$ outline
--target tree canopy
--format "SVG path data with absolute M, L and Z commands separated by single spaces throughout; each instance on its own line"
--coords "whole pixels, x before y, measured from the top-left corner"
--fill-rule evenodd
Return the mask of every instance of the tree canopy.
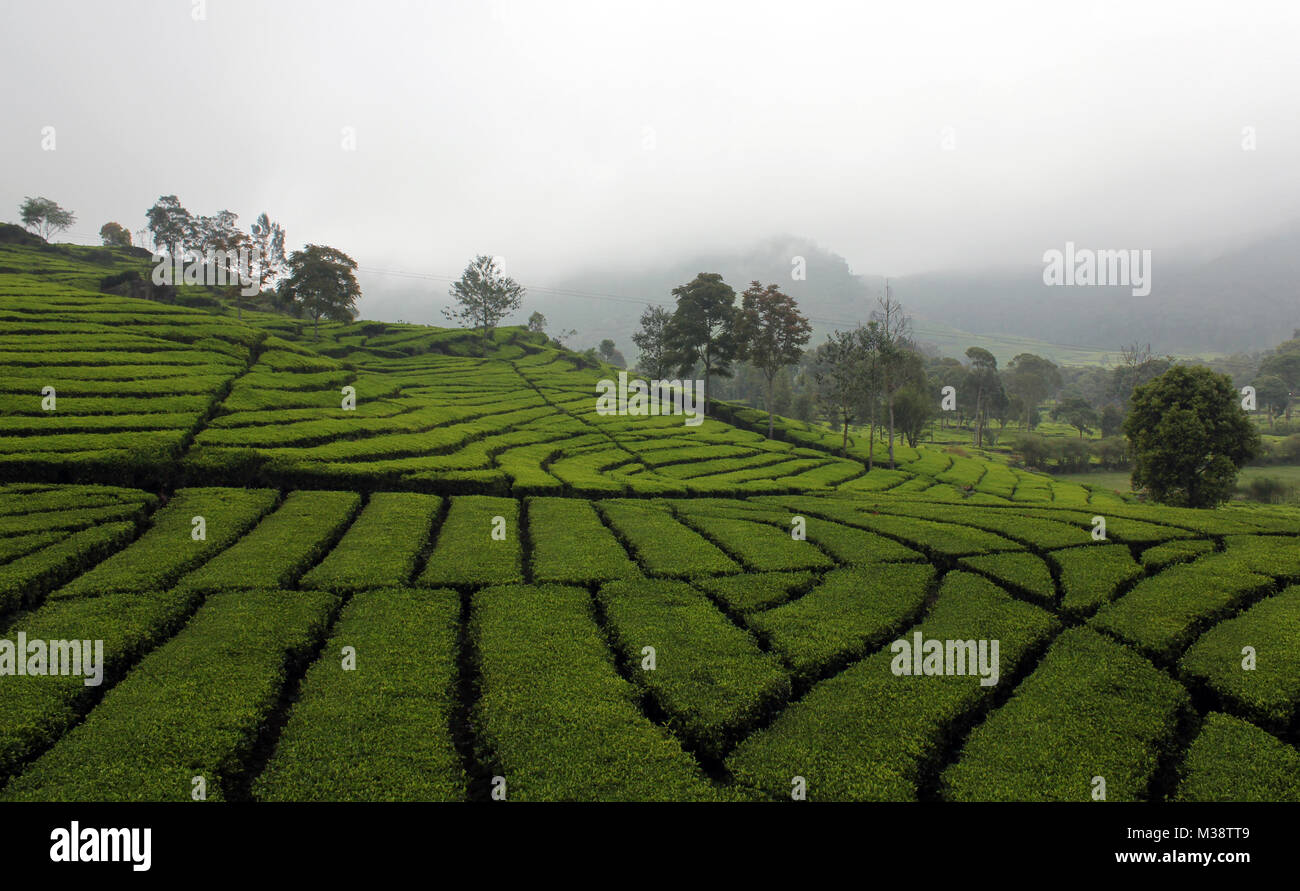
M 171 252 L 175 252 L 182 249 L 186 243 L 193 240 L 195 221 L 193 215 L 181 205 L 176 195 L 161 196 L 146 213 L 147 225 L 157 248 Z
M 1051 415 L 1054 420 L 1064 420 L 1078 431 L 1080 437 L 1093 428 L 1099 426 L 1100 418 L 1094 407 L 1081 397 L 1071 397 L 1064 400 L 1052 409 Z
M 990 351 L 980 347 L 971 347 L 965 353 L 971 363 L 964 384 L 965 390 L 973 394 L 973 405 L 976 422 L 976 432 L 975 443 L 976 447 L 982 447 L 989 412 L 1002 390 L 1002 382 L 998 373 L 997 360 Z
M 864 346 L 867 336 L 867 329 L 860 328 L 850 331 L 834 331 L 814 353 L 813 376 L 817 386 L 816 399 L 823 412 L 832 419 L 842 432 L 841 454 L 847 456 L 848 427 L 861 410 L 867 385 L 864 364 L 866 350 Z
M 1003 376 L 1009 394 L 1020 399 L 1021 416 L 1026 429 L 1031 429 L 1034 409 L 1057 392 L 1062 387 L 1062 378 L 1055 364 L 1035 354 L 1021 353 L 1013 358 L 1008 364 Z
M 127 229 L 117 222 L 107 222 L 101 228 L 99 233 L 103 244 L 107 246 L 116 246 L 129 247 L 131 243 L 131 234 Z
M 1130 412 L 1123 427 L 1133 449 L 1134 469 L 1132 476 L 1134 488 L 1145 486 L 1156 501 L 1187 507 L 1211 507 L 1230 498 L 1239 468 L 1260 451 L 1261 443 L 1256 427 L 1241 407 L 1240 396 L 1228 377 L 1202 367 L 1176 366 L 1134 391 Z
M 313 319 L 314 334 L 318 337 L 318 325 L 321 318 L 333 321 L 349 321 L 356 317 L 356 303 L 362 294 L 355 277 L 356 261 L 335 248 L 308 244 L 303 249 L 294 251 L 288 261 L 288 275 L 281 283 L 281 290 L 286 301 L 298 307 Z
M 505 274 L 494 257 L 486 255 L 478 255 L 467 265 L 461 277 L 449 288 L 449 294 L 455 302 L 453 306 L 443 309 L 444 316 L 456 323 L 480 330 L 485 352 L 493 329 L 506 315 L 519 309 L 525 292 L 524 288 Z
M 667 377 L 672 369 L 667 341 L 667 328 L 673 314 L 663 307 L 649 305 L 640 318 L 640 329 L 632 335 L 633 343 L 640 349 L 639 368 L 655 379 L 662 379 Z
M 742 296 L 736 329 L 739 357 L 748 361 L 762 373 L 766 382 L 766 407 L 768 414 L 768 438 L 773 436 L 773 388 L 776 375 L 783 368 L 798 363 L 812 332 L 811 323 L 799 312 L 795 299 L 781 292 L 775 284 L 765 286 L 754 280 Z
M 732 373 L 731 362 L 736 358 L 739 347 L 735 332 L 737 317 L 734 290 L 716 273 L 700 273 L 691 282 L 673 289 L 672 294 L 677 300 L 677 307 L 667 327 L 666 338 L 670 364 L 684 374 L 697 367 L 703 367 L 704 403 L 707 412 L 710 389 L 710 380 L 713 376 L 730 377 Z
M 20 217 L 24 226 L 31 229 L 47 241 L 54 235 L 69 228 L 76 220 L 75 214 L 63 208 L 55 201 L 42 197 L 26 197 L 20 208 Z

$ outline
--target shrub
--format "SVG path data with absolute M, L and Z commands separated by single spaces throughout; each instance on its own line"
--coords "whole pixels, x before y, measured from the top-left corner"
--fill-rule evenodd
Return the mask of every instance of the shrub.
M 333 550 L 301 580 L 301 587 L 343 591 L 398 587 L 409 583 L 415 571 L 417 562 L 429 539 L 432 525 L 443 501 L 438 496 L 410 493 L 376 493 Z
M 893 516 L 873 511 L 879 507 L 890 507 L 894 503 L 883 504 L 827 498 L 812 500 L 797 495 L 765 499 L 765 503 L 779 504 L 808 515 L 813 515 L 851 526 L 879 533 L 891 538 L 901 539 L 919 549 L 946 557 L 953 557 L 1007 550 L 1019 550 L 1022 546 L 995 534 L 959 525 L 903 516 Z
M 190 801 L 194 775 L 206 777 L 208 800 L 223 800 L 244 771 L 263 724 L 274 710 L 289 672 L 310 654 L 323 637 L 336 601 L 334 595 L 313 592 L 229 591 L 213 596 L 178 635 L 143 661 L 124 681 L 109 691 L 92 714 L 5 788 L 5 800 L 112 801 Z
M 607 500 L 596 503 L 598 508 L 623 541 L 628 545 L 641 566 L 649 575 L 681 578 L 739 572 L 740 568 L 720 550 L 697 533 L 679 522 L 662 506 L 617 500 Z
M 1251 479 L 1244 488 L 1244 492 L 1249 500 L 1267 504 L 1279 504 L 1294 500 L 1295 494 L 1295 487 L 1288 485 L 1281 480 L 1270 477 L 1258 476 Z
M 1133 559 L 1127 545 L 1101 543 L 1050 552 L 1049 557 L 1058 567 L 1063 595 L 1061 605 L 1062 611 L 1075 617 L 1082 617 L 1090 614 L 1103 604 L 1113 599 L 1127 582 L 1142 576 L 1142 569 Z
M 1060 444 L 1060 456 L 1057 463 L 1061 469 L 1071 472 L 1078 472 L 1086 470 L 1089 464 L 1092 452 L 1088 441 L 1076 438 L 1066 438 Z
M 559 498 L 532 498 L 527 503 L 529 534 L 532 545 L 532 573 L 537 582 L 565 582 L 577 584 L 597 583 L 640 576 L 640 572 L 609 529 L 604 527 L 591 502 Z
M 670 734 L 652 724 L 633 705 L 632 687 L 614 672 L 604 640 L 591 616 L 589 595 L 581 589 L 556 586 L 515 586 L 486 588 L 475 594 L 469 632 L 482 669 L 481 695 L 475 706 L 475 724 L 507 780 L 507 796 L 514 800 L 689 800 L 721 797 Z
M 1148 573 L 1157 573 L 1176 563 L 1191 561 L 1204 554 L 1213 551 L 1214 545 L 1212 541 L 1198 540 L 1187 540 L 1183 541 L 1174 541 L 1148 548 L 1141 553 L 1141 563 Z
M 970 507 L 956 512 L 945 506 L 903 503 L 879 505 L 882 512 L 950 522 L 994 532 L 1036 547 L 1053 548 L 1086 543 L 1090 540 L 1090 532 L 1081 525 L 1072 525 L 1038 517 L 1024 517 L 1013 511 Z
M 89 628 L 104 644 L 104 685 L 98 688 L 85 687 L 80 677 L 52 676 L 26 678 L 24 683 L 0 685 L 0 778 L 7 776 L 35 750 L 56 738 L 90 708 L 98 692 L 112 685 L 141 655 L 173 633 L 191 613 L 198 600 L 193 593 L 170 591 L 112 592 L 89 598 L 53 599 L 32 612 L 22 615 L 12 625 L 11 632 L 25 631 L 31 640 L 85 639 Z
M 885 648 L 812 688 L 808 694 L 781 713 L 769 728 L 756 732 L 739 744 L 726 763 L 738 783 L 760 789 L 773 798 L 789 798 L 792 776 L 805 776 L 810 800 L 915 800 L 923 770 L 937 761 L 949 741 L 990 702 L 997 687 L 981 686 L 977 676 L 895 676 L 890 669 L 895 655 Z M 933 609 L 923 624 L 903 633 L 908 640 L 916 630 L 929 639 L 999 639 L 1002 682 L 1047 641 L 1057 622 L 1044 611 L 1013 599 L 979 576 L 960 572 L 947 575 Z
M 419 584 L 430 587 L 479 585 L 522 581 L 523 575 L 520 538 L 519 503 L 514 499 L 485 496 L 459 496 L 452 499 L 448 514 L 439 531 L 434 551 L 419 578 Z M 504 539 L 493 539 L 494 519 L 497 515 L 504 519 Z
M 742 614 L 773 607 L 787 600 L 796 592 L 809 590 L 816 578 L 810 571 L 795 572 L 751 573 L 740 575 L 697 579 L 694 585 L 718 598 L 732 611 Z
M 878 563 L 923 560 L 922 554 L 888 538 L 868 531 L 814 517 L 804 517 L 807 539 L 831 554 L 835 559 L 843 563 L 858 565 Z
M 37 551 L 18 558 L 0 567 L 0 617 L 23 606 L 30 608 L 40 603 L 44 595 L 61 583 L 69 580 L 126 544 L 136 532 L 135 522 L 115 522 L 76 531 Z
M 213 488 L 194 488 L 177 491 L 170 502 L 153 516 L 150 528 L 135 542 L 52 594 L 53 598 L 101 595 L 113 591 L 144 592 L 171 586 L 183 573 L 201 564 L 233 543 L 275 505 L 277 495 L 274 491 Z M 192 521 L 193 516 L 204 516 L 206 523 L 206 540 L 197 541 L 192 538 Z
M 788 676 L 775 658 L 760 651 L 750 635 L 731 624 L 704 596 L 680 581 L 639 580 L 605 584 L 598 595 L 615 643 L 635 681 L 645 685 L 670 719 L 669 726 L 709 756 L 719 757 L 738 734 L 758 721 L 774 702 L 787 698 L 791 690 Z M 656 669 L 642 671 L 643 647 L 655 647 Z
M 920 610 L 934 576 L 933 566 L 913 564 L 888 564 L 867 568 L 833 570 L 809 593 L 794 601 L 748 617 L 750 626 L 770 642 L 801 676 L 811 677 L 848 660 L 860 657 L 914 619 Z
M 147 511 L 147 506 L 157 499 L 130 502 L 112 501 L 107 504 L 73 509 L 52 510 L 0 516 L 0 536 L 60 530 L 74 531 L 106 522 L 121 521 L 136 522 L 143 519 Z
M 211 591 L 234 588 L 280 588 L 292 586 L 338 539 L 360 507 L 360 495 L 350 492 L 318 491 L 298 491 L 290 494 L 279 508 L 264 519 L 236 544 L 181 580 L 180 584 L 199 591 Z
M 1250 535 L 1229 535 L 1224 538 L 1225 553 L 1214 555 L 1213 559 L 1218 564 L 1231 566 L 1242 570 L 1271 575 L 1285 579 L 1300 580 L 1300 538 L 1292 536 Z
M 130 282 L 139 282 L 141 279 L 139 273 L 133 269 L 120 272 L 103 277 L 98 285 L 101 291 L 110 291 L 120 285 Z
M 1272 584 L 1268 577 L 1215 564 L 1212 556 L 1190 564 L 1176 565 L 1157 576 L 1145 579 L 1123 598 L 1102 608 L 1090 621 L 1093 626 L 1108 631 L 1133 644 L 1153 658 L 1168 661 L 1173 659 L 1206 628 L 1224 618 L 1250 598 Z
M 1126 439 L 1120 436 L 1110 436 L 1095 442 L 1091 445 L 1093 455 L 1097 457 L 1099 463 L 1104 469 L 1128 468 L 1130 461 L 1128 443 Z
M 1017 688 L 1011 699 L 971 733 L 957 761 L 942 774 L 944 796 L 951 800 L 1027 800 L 1088 801 L 1093 793 L 1093 776 L 1105 778 L 1107 800 L 1131 801 L 1145 798 L 1162 749 L 1172 746 L 1180 717 L 1191 705 L 1183 688 L 1128 649 L 1082 627 L 1061 633 L 1033 673 Z
M 1182 778 L 1175 797 L 1182 801 L 1238 802 L 1243 801 L 1300 802 L 1300 752 L 1262 730 L 1242 720 L 1222 713 L 1214 712 L 1207 715 L 1200 732 L 1189 748 L 1181 769 Z
M 1259 723 L 1285 732 L 1300 709 L 1300 586 L 1292 586 L 1280 594 L 1262 601 L 1238 616 L 1228 620 L 1207 631 L 1184 655 L 1179 664 L 1184 675 L 1211 688 L 1224 701 L 1232 704 L 1234 708 Z M 1243 649 L 1248 646 L 1254 649 L 1257 661 L 1252 671 L 1243 667 Z
M 753 571 L 789 571 L 805 569 L 822 569 L 831 567 L 835 564 L 813 545 L 805 541 L 793 540 L 790 532 L 747 520 L 722 517 L 703 517 L 686 513 L 684 522 L 716 541 Z
M 1012 552 L 964 558 L 960 561 L 962 565 L 991 576 L 1004 586 L 1016 590 L 1048 607 L 1055 605 L 1056 591 L 1050 571 L 1042 559 L 1033 554 Z
M 1042 468 L 1046 466 L 1048 460 L 1055 453 L 1052 447 L 1044 437 L 1034 434 L 1027 434 L 1018 438 L 1012 445 L 1025 465 L 1034 468 Z
M 359 592 L 348 602 L 318 660 L 308 670 L 274 754 L 252 787 L 258 800 L 316 801 L 459 800 L 465 798 L 467 781 L 449 731 L 454 699 L 459 598 L 449 590 L 384 589 Z M 343 647 L 355 648 L 355 670 L 343 670 L 340 663 Z

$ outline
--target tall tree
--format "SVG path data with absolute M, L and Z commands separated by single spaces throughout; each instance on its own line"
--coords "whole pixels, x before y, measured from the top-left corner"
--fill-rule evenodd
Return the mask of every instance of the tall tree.
M 193 238 L 195 221 L 193 215 L 182 206 L 175 195 L 161 196 L 146 214 L 148 228 L 157 248 L 173 253 L 183 250 L 185 244 Z
M 899 303 L 893 299 L 886 279 L 885 294 L 878 302 L 879 309 L 873 313 L 873 319 L 877 324 L 877 341 L 879 345 L 879 369 L 880 391 L 886 406 L 888 420 L 890 469 L 895 467 L 894 441 L 895 437 L 895 395 L 906 383 L 905 366 L 912 351 L 910 341 L 910 322 Z
M 237 224 L 238 215 L 228 210 L 222 209 L 214 217 L 200 217 L 202 225 L 199 231 L 199 247 L 206 257 L 212 257 L 211 262 L 228 273 L 235 274 L 235 282 L 240 271 L 239 251 L 249 245 L 251 240 L 249 235 L 241 230 Z M 255 275 L 256 271 L 252 269 L 245 269 L 244 274 Z
M 1284 380 L 1279 376 L 1272 374 L 1267 374 L 1256 378 L 1251 384 L 1256 389 L 1257 405 L 1266 411 L 1271 429 L 1274 425 L 1275 416 L 1285 411 L 1290 403 L 1291 391 Z
M 527 323 L 527 327 L 530 332 L 544 334 L 547 323 L 546 317 L 539 311 L 534 311 L 530 316 Z
M 1121 348 L 1120 363 L 1114 370 L 1108 394 L 1120 403 L 1121 408 L 1126 409 L 1136 388 L 1161 375 L 1175 364 L 1172 356 L 1157 357 L 1152 353 L 1151 345 L 1135 342 Z
M 1046 400 L 1052 397 L 1062 386 L 1062 379 L 1059 370 L 1055 364 L 1035 354 L 1023 353 L 1015 356 L 1007 366 L 1004 376 L 1006 387 L 1010 394 L 1020 399 L 1023 425 L 1026 430 L 1030 429 L 1034 410 Z
M 798 310 L 797 301 L 781 292 L 775 283 L 765 286 L 754 280 L 741 297 L 741 307 L 737 325 L 737 339 L 739 343 L 739 357 L 746 360 L 761 372 L 765 381 L 765 403 L 769 421 L 767 437 L 772 438 L 774 430 L 773 390 L 776 377 L 781 370 L 798 362 L 812 332 L 811 324 Z
M 238 214 L 223 209 L 213 216 L 201 216 L 193 220 L 192 231 L 190 238 L 195 247 L 203 256 L 203 262 L 215 271 L 218 283 L 225 282 L 228 286 L 228 292 L 237 309 L 237 316 L 242 319 L 243 298 L 240 275 L 256 276 L 256 271 L 250 268 L 244 268 L 241 249 L 247 246 L 251 239 L 237 226 Z
M 1274 376 L 1282 380 L 1288 389 L 1289 397 L 1284 409 L 1287 422 L 1291 420 L 1295 396 L 1300 393 L 1300 337 L 1279 344 L 1271 354 L 1266 356 L 1260 363 L 1259 372 L 1261 376 Z
M 256 250 L 257 266 L 255 273 L 259 291 L 265 290 L 282 275 L 286 264 L 285 233 L 282 226 L 269 220 L 267 213 L 262 212 L 250 228 L 252 246 Z
M 731 363 L 736 357 L 738 346 L 735 335 L 736 313 L 734 290 L 717 273 L 701 273 L 691 282 L 673 289 L 672 293 L 677 301 L 677 307 L 667 327 L 666 336 L 670 364 L 683 374 L 698 366 L 703 368 L 704 382 L 704 406 L 707 414 L 710 395 L 710 381 L 713 376 L 731 377 Z
M 882 368 L 884 364 L 880 323 L 873 319 L 865 326 L 860 326 L 854 331 L 857 343 L 856 365 L 859 376 L 858 397 L 860 401 L 858 412 L 859 418 L 866 418 L 868 425 L 868 471 L 873 470 L 877 425 L 882 398 Z
M 236 250 L 247 241 L 247 237 L 237 226 L 238 215 L 228 210 L 223 209 L 213 216 L 200 216 L 193 223 L 193 236 L 196 248 L 202 253 Z
M 109 222 L 100 227 L 100 236 L 104 246 L 118 246 L 129 247 L 131 243 L 131 234 L 127 229 L 117 222 Z
M 626 368 L 626 361 L 620 350 L 618 350 L 614 341 L 608 338 L 602 340 L 598 346 L 598 354 L 603 361 L 616 367 L 622 368 Z
M 983 447 L 985 429 L 989 410 L 996 393 L 1000 391 L 1002 386 L 997 367 L 997 359 L 988 351 L 979 347 L 970 347 L 966 352 L 966 357 L 972 361 L 966 379 L 965 388 L 969 391 L 973 391 L 975 396 L 973 406 L 976 425 L 975 446 Z
M 1132 478 L 1133 488 L 1147 487 L 1155 500 L 1177 506 L 1210 507 L 1225 501 L 1233 491 L 1238 470 L 1261 449 L 1258 430 L 1240 406 L 1240 395 L 1228 377 L 1201 367 L 1176 366 L 1134 391 L 1131 410 L 1125 422 L 1125 432 L 1132 445 L 1134 468 Z
M 1100 418 L 1096 410 L 1085 400 L 1079 397 L 1070 397 L 1063 400 L 1054 407 L 1051 413 L 1052 420 L 1064 420 L 1078 431 L 1080 439 L 1091 428 L 1099 426 Z
M 825 414 L 836 422 L 842 431 L 841 454 L 847 458 L 848 429 L 863 404 L 863 339 L 859 329 L 854 331 L 835 331 L 828 336 L 828 341 L 818 347 L 813 357 L 813 376 L 817 386 L 816 399 Z
M 356 302 L 361 298 L 361 290 L 355 278 L 356 262 L 346 254 L 334 248 L 308 244 L 301 250 L 294 251 L 288 261 L 288 276 L 282 280 L 280 288 L 286 301 L 300 308 L 313 319 L 314 337 L 318 337 L 318 325 L 321 318 L 334 321 L 349 321 L 356 317 Z
M 667 309 L 658 306 L 648 306 L 640 318 L 640 328 L 631 338 L 640 351 L 639 368 L 654 379 L 665 379 L 671 371 L 670 352 L 667 341 L 667 329 L 673 315 Z
M 935 410 L 935 401 L 925 387 L 912 382 L 897 392 L 895 399 L 895 412 L 900 433 L 911 447 L 916 447 L 926 423 L 933 417 Z
M 958 359 L 951 357 L 943 357 L 929 362 L 927 370 L 934 399 L 941 400 L 943 388 L 948 387 L 959 393 L 964 386 L 967 378 L 967 371 Z M 963 410 L 967 400 L 957 399 L 955 407 L 951 412 L 958 419 L 963 416 Z M 939 410 L 940 429 L 946 428 L 949 411 Z
M 526 290 L 506 274 L 492 256 L 479 255 L 467 265 L 460 279 L 452 285 L 448 293 L 455 301 L 454 307 L 442 309 L 445 317 L 464 326 L 481 329 L 483 351 L 486 352 L 493 328 L 508 314 L 518 310 Z
M 42 197 L 26 197 L 20 208 L 21 221 L 25 227 L 31 229 L 47 241 L 54 235 L 67 229 L 75 223 L 75 214 L 63 208 L 55 201 Z
M 1124 414 L 1122 410 L 1113 404 L 1106 404 L 1101 410 L 1098 421 L 1103 439 L 1116 436 L 1122 433 Z

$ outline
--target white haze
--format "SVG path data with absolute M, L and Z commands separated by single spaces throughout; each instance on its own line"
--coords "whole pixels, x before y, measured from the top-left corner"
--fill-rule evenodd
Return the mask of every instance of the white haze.
M 334 244 L 360 261 L 367 290 L 393 296 L 361 307 L 368 317 L 433 319 L 447 283 L 379 275 L 381 269 L 455 276 L 474 253 L 499 254 L 519 281 L 543 286 L 581 268 L 635 264 L 741 247 L 783 232 L 809 238 L 846 257 L 856 271 L 896 275 L 944 269 L 1036 265 L 1044 250 L 1072 241 L 1085 246 L 1212 254 L 1300 212 L 1300 7 L 1293 3 L 1051 3 L 581 2 L 366 2 L 206 0 L 204 20 L 195 20 L 196 0 L 7 0 L 0 9 L 0 219 L 15 219 L 23 195 L 47 195 L 79 214 L 70 241 L 94 242 L 100 223 L 116 219 L 136 231 L 157 196 L 174 193 L 195 213 L 232 209 L 246 226 L 263 209 L 285 224 L 291 244 Z M 42 151 L 42 127 L 55 127 L 56 151 Z M 343 127 L 355 127 L 357 151 L 341 149 Z M 1245 127 L 1255 128 L 1257 151 L 1241 150 Z

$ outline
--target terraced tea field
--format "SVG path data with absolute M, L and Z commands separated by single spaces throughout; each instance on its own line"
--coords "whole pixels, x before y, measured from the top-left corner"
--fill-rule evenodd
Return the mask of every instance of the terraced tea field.
M 76 256 L 0 246 L 0 288 L 0 399 L 0 639 L 101 642 L 92 685 L 84 673 L 52 673 L 53 646 L 36 663 L 0 649 L 0 800 L 191 800 L 200 785 L 207 800 L 786 800 L 803 788 L 810 800 L 1091 800 L 1254 800 L 1300 800 L 1300 511 L 1278 507 L 1171 510 L 943 449 L 899 449 L 899 469 L 869 468 L 863 436 L 840 456 L 838 434 L 778 419 L 779 440 L 764 439 L 765 415 L 735 405 L 691 428 L 680 416 L 612 417 L 595 413 L 596 381 L 614 375 L 519 329 L 501 329 L 485 357 L 467 332 L 385 323 L 324 324 L 318 341 L 304 323 L 246 312 L 243 319 L 97 293 L 99 270 Z M 896 641 L 996 642 L 993 665 L 971 661 L 961 673 L 931 672 L 920 651 L 903 674 Z

